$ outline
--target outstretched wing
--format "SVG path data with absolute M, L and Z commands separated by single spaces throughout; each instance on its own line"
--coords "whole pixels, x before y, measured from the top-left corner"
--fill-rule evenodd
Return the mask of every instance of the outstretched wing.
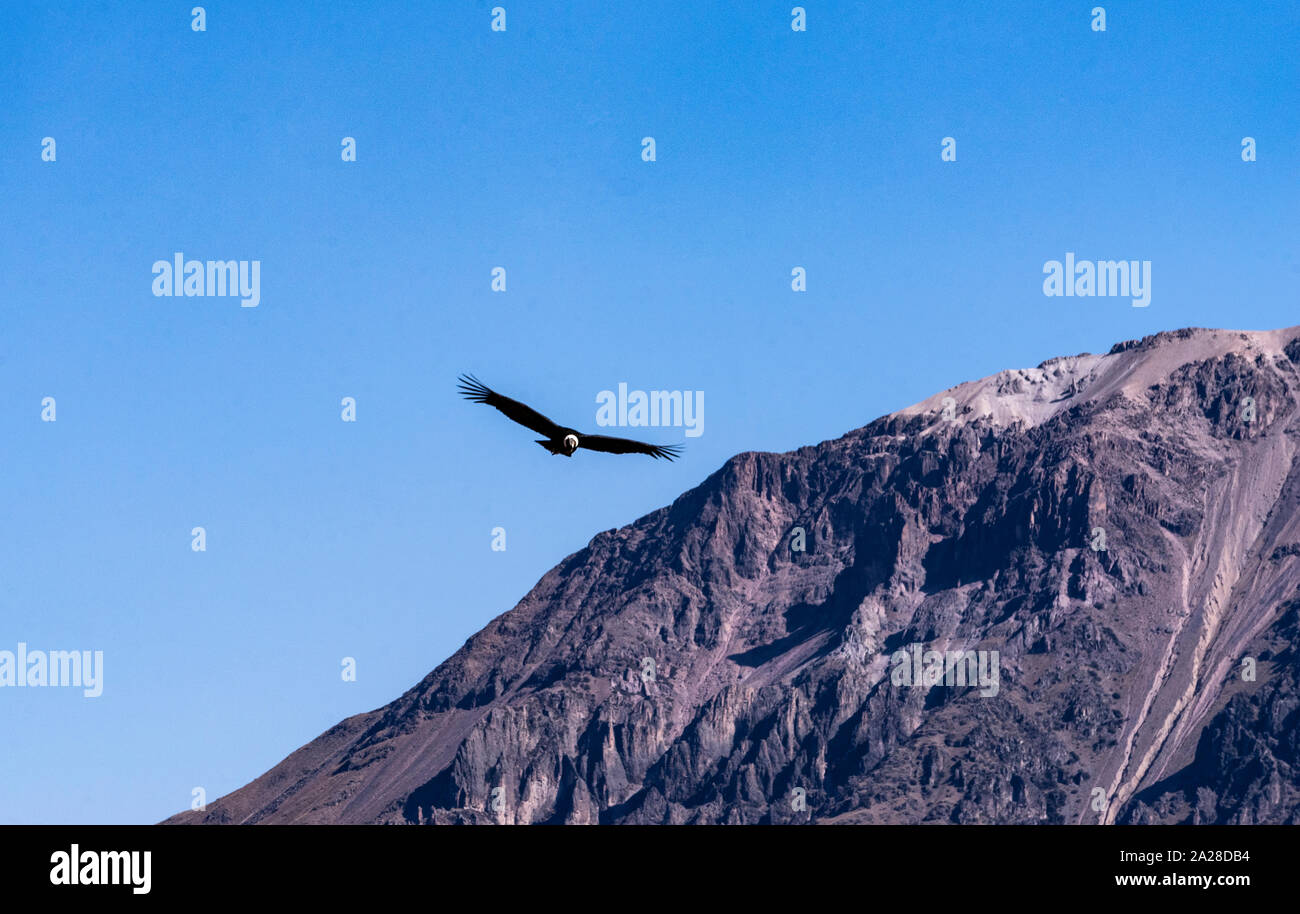
M 499 394 L 487 387 L 471 375 L 461 375 L 458 379 L 460 392 L 466 399 L 492 406 L 514 421 L 550 439 L 554 438 L 565 430 L 548 418 L 524 404 Z
M 681 445 L 669 445 L 665 446 L 653 445 L 629 439 L 597 435 L 579 435 L 579 447 L 597 451 L 618 454 L 640 453 L 649 455 L 657 459 L 662 458 L 672 461 L 681 454 Z

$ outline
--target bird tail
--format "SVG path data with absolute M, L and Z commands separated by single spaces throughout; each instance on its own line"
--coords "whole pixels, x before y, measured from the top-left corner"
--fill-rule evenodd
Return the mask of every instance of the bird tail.
M 535 441 L 553 455 L 558 455 L 562 453 L 558 445 L 548 440 L 540 439 L 540 440 Z

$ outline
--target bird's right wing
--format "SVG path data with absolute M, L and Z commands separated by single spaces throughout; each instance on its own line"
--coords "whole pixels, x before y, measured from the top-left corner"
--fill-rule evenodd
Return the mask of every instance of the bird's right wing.
M 564 429 L 551 420 L 530 407 L 493 391 L 471 375 L 463 375 L 458 378 L 460 392 L 466 399 L 492 406 L 514 421 L 550 439 L 557 437 Z
M 580 447 L 596 451 L 618 454 L 646 454 L 658 459 L 666 459 L 670 462 L 679 457 L 682 449 L 682 445 L 654 445 L 630 439 L 599 435 L 579 435 Z

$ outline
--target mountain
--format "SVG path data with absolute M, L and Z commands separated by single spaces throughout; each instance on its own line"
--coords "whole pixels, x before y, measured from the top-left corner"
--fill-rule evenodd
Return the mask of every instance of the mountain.
M 175 823 L 1300 823 L 1300 327 L 1268 332 L 1186 329 L 1117 345 L 1106 355 L 1073 355 L 961 385 L 834 440 L 785 454 L 741 453 L 671 505 L 595 539 L 547 573 L 528 595 L 392 704 L 343 721 L 254 781 Z M 957 650 L 977 660 L 942 663 Z

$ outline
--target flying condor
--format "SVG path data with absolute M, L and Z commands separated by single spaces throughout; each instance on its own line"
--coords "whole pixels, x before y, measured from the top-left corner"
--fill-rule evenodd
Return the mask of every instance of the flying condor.
M 579 433 L 574 429 L 561 426 L 524 404 L 495 392 L 470 375 L 461 375 L 458 380 L 460 393 L 467 399 L 494 407 L 512 420 L 544 436 L 536 442 L 552 454 L 571 457 L 578 448 L 617 454 L 647 454 L 657 459 L 662 458 L 671 461 L 680 455 L 681 445 L 659 446 L 623 438 Z

